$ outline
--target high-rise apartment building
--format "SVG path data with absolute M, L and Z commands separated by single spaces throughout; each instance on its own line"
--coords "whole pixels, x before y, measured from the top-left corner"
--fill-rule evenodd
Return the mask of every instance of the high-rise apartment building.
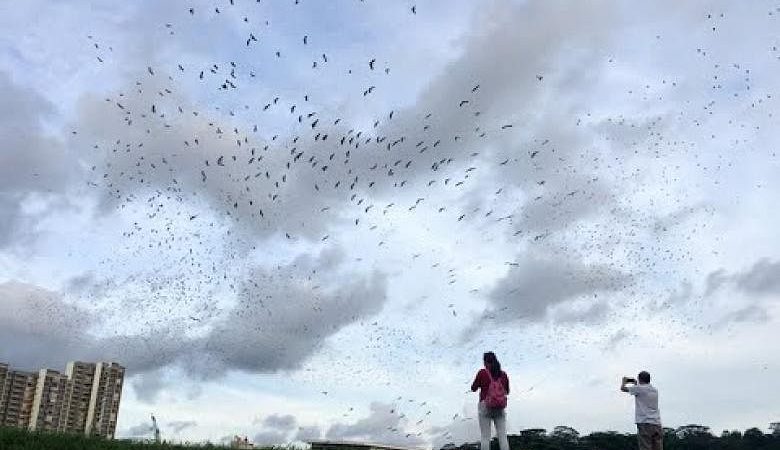
M 41 369 L 38 373 L 30 420 L 27 426 L 30 430 L 53 431 L 57 431 L 59 428 L 61 412 L 63 403 L 62 400 L 68 385 L 68 380 L 67 376 L 55 371 L 48 369 Z
M 64 374 L 50 369 L 41 369 L 38 373 L 10 370 L 7 364 L 0 364 L 0 425 L 27 428 L 31 430 L 41 430 L 67 432 L 76 432 L 113 438 L 115 431 L 124 377 L 124 368 L 116 363 L 100 363 L 69 362 Z
M 28 425 L 31 416 L 37 379 L 37 374 L 31 372 L 19 371 L 10 371 L 6 365 L 5 368 L 4 384 L 0 393 L 0 425 L 11 427 L 24 427 Z
M 115 431 L 124 375 L 124 368 L 116 363 L 98 363 L 96 366 L 92 393 L 88 410 L 86 429 L 86 433 L 113 437 Z
M 86 433 L 87 418 L 94 379 L 96 364 L 80 362 L 68 362 L 66 369 L 66 375 L 69 381 L 65 394 L 59 428 L 60 431 L 66 431 L 79 430 Z

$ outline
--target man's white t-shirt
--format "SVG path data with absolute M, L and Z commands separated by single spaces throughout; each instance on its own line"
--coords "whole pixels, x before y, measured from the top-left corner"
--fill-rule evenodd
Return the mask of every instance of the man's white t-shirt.
M 629 393 L 635 397 L 635 415 L 637 424 L 650 424 L 661 425 L 661 420 L 658 405 L 658 393 L 655 387 L 650 384 L 640 384 L 627 387 Z

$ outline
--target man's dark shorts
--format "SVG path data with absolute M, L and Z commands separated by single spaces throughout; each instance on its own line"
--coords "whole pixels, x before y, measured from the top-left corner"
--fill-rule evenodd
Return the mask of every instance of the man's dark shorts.
M 638 438 L 639 450 L 663 450 L 663 430 L 661 426 L 653 424 L 643 424 L 637 424 L 638 432 Z

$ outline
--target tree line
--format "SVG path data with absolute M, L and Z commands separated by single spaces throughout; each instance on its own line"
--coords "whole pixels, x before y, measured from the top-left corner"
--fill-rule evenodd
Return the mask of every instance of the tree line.
M 709 427 L 693 424 L 676 428 L 664 428 L 664 450 L 780 450 L 780 423 L 772 423 L 770 427 L 770 432 L 766 433 L 758 428 L 750 428 L 744 431 L 735 430 L 731 431 L 727 430 L 718 435 L 714 434 Z M 637 448 L 636 433 L 621 433 L 612 431 L 598 432 L 582 435 L 574 428 L 566 426 L 559 426 L 550 431 L 541 428 L 527 429 L 517 434 L 507 436 L 511 450 L 631 450 Z M 471 443 L 458 446 L 450 443 L 441 450 L 479 450 L 479 443 Z M 499 450 L 498 441 L 494 438 L 491 443 L 491 450 Z

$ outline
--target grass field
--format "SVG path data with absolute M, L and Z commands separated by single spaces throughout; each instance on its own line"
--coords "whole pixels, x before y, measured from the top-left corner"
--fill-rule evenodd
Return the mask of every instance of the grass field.
M 29 432 L 25 430 L 9 428 L 0 428 L 0 449 L 5 450 L 170 450 L 200 448 L 229 448 L 224 446 L 208 444 L 204 445 L 193 445 L 189 446 L 135 442 L 124 440 L 108 440 L 75 434 L 59 434 L 40 432 Z
M 201 448 L 225 449 L 229 446 L 211 444 L 186 446 L 180 445 L 146 443 L 123 440 L 108 440 L 97 438 L 89 438 L 82 435 L 42 433 L 16 429 L 0 428 L 0 450 L 169 450 Z M 636 448 L 636 437 L 632 434 L 613 432 L 596 432 L 581 436 L 574 430 L 568 427 L 558 427 L 554 432 L 548 433 L 542 429 L 528 429 L 508 437 L 510 448 L 516 450 L 632 450 Z M 667 428 L 663 444 L 666 450 L 780 450 L 780 433 L 766 434 L 756 427 L 743 432 L 736 431 L 726 432 L 717 437 L 708 431 L 690 432 L 681 436 L 679 431 L 694 427 L 707 428 L 693 425 L 675 429 Z M 498 450 L 498 443 L 494 438 L 491 444 L 491 450 Z M 565 428 L 573 433 L 564 433 L 558 428 Z M 257 450 L 274 450 L 270 446 Z M 280 450 L 286 447 L 277 447 L 276 450 Z

